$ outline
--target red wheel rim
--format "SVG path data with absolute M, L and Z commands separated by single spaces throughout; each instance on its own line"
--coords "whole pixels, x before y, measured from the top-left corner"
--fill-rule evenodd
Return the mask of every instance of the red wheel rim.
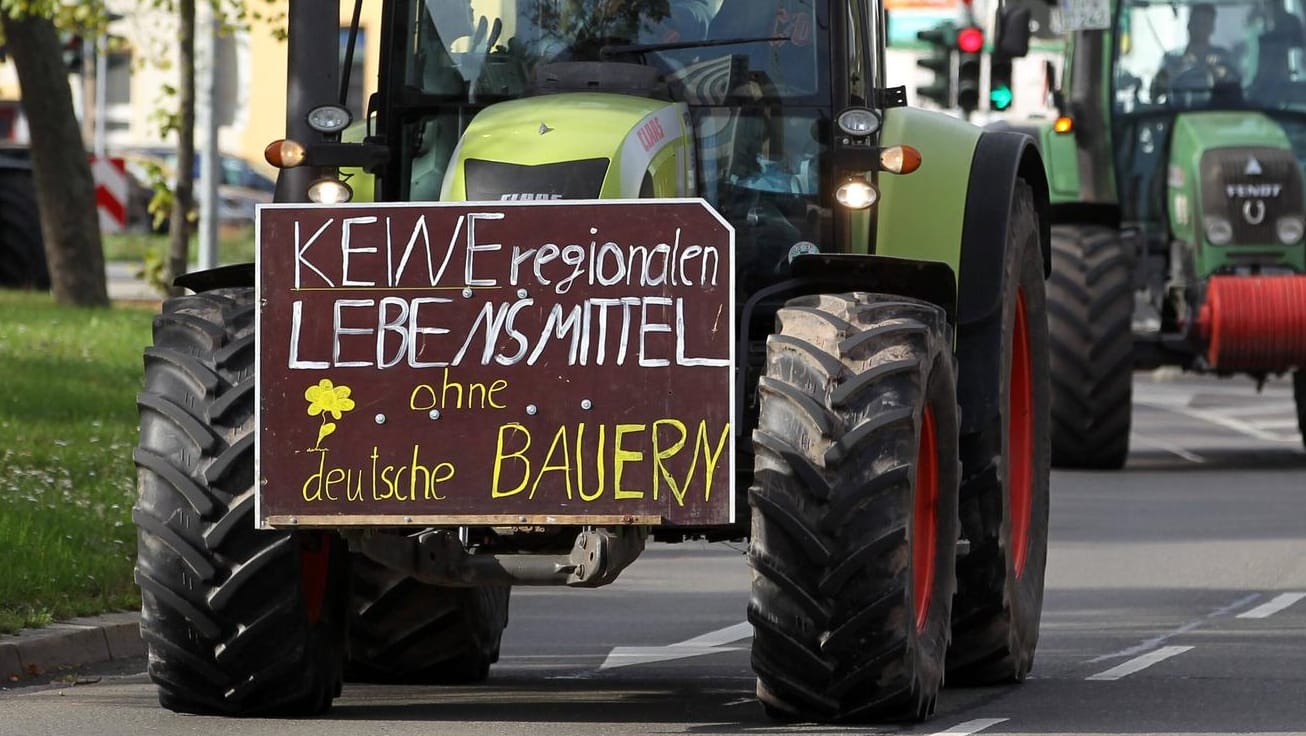
M 303 594 L 306 615 L 310 624 L 316 624 L 320 618 L 325 597 L 330 567 L 331 544 L 326 533 L 319 534 L 306 534 L 301 538 L 300 547 L 301 586 Z
M 1013 566 L 1017 577 L 1022 574 L 1026 561 L 1032 501 L 1033 467 L 1033 388 L 1027 317 L 1023 289 L 1018 291 L 1014 322 L 1011 364 L 1008 438 L 1008 485 Z
M 932 407 L 927 405 L 924 409 L 917 461 L 916 485 L 914 499 L 912 549 L 912 567 L 913 597 L 916 630 L 920 631 L 925 627 L 931 602 L 936 562 L 937 526 L 938 472 L 937 443 L 934 417 Z

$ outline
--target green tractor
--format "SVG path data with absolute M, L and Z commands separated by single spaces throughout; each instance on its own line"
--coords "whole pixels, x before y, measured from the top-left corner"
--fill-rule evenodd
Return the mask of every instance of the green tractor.
M 150 674 L 167 709 L 232 715 L 314 713 L 328 709 L 345 679 L 466 684 L 485 679 L 497 658 L 514 585 L 593 587 L 612 582 L 649 542 L 747 540 L 753 587 L 747 609 L 759 701 L 776 717 L 834 721 L 927 718 L 943 684 L 1020 682 L 1032 667 L 1044 592 L 1050 459 L 1045 289 L 1051 240 L 1046 178 L 1034 139 L 906 107 L 904 90 L 885 86 L 883 8 L 873 0 L 502 0 L 392 0 L 365 37 L 380 48 L 378 83 L 357 136 L 344 94 L 364 2 L 340 9 L 355 20 L 348 35 L 318 0 L 290 2 L 287 138 L 268 146 L 268 160 L 281 168 L 277 202 L 259 209 L 259 262 L 186 275 L 178 281 L 194 293 L 165 301 L 146 355 L 139 444 L 138 565 Z
M 1062 116 L 1040 131 L 1053 202 L 1053 272 L 1048 289 L 1053 397 L 1053 465 L 1060 467 L 1111 469 L 1122 467 L 1128 454 L 1133 370 L 1169 366 L 1223 376 L 1245 374 L 1262 383 L 1269 377 L 1292 371 L 1297 414 L 1306 434 L 1306 210 L 1302 170 L 1306 160 L 1306 41 L 1302 28 L 1302 5 L 1296 0 L 1240 0 L 1196 1 L 1104 0 L 1072 16 L 1058 105 Z

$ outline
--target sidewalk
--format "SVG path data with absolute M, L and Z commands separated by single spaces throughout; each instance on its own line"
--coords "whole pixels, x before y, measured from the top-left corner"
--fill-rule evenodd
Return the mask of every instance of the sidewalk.
M 139 615 L 135 613 L 114 613 L 96 617 L 76 619 L 37 629 L 26 629 L 15 635 L 0 635 L 0 684 L 18 683 L 24 680 L 111 661 L 143 657 L 146 651 L 139 630 Z
M 158 292 L 136 274 L 141 268 L 140 264 L 125 262 L 111 262 L 106 264 L 107 285 L 109 298 L 113 301 L 139 301 L 150 302 L 159 301 L 162 297 Z

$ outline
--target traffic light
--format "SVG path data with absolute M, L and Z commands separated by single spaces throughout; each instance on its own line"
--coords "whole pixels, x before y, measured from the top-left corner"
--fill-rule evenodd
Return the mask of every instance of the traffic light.
M 84 54 L 84 40 L 82 36 L 74 33 L 61 32 L 61 55 L 66 68 L 73 73 L 79 73 L 83 72 Z
M 1012 59 L 996 52 L 990 55 L 989 66 L 990 89 L 989 96 L 990 108 L 995 111 L 1006 111 L 1011 107 L 1014 97 L 1012 75 Z
M 956 28 L 950 23 L 945 22 L 935 27 L 917 32 L 917 38 L 929 44 L 929 48 L 925 54 L 917 60 L 917 65 L 934 72 L 934 81 L 930 84 L 917 87 L 917 94 L 945 109 L 953 106 L 953 58 L 956 47 Z
M 958 52 L 957 77 L 957 105 L 967 116 L 978 109 L 981 87 L 981 71 L 984 43 L 984 32 L 979 26 L 966 26 L 959 29 L 956 34 L 956 44 Z

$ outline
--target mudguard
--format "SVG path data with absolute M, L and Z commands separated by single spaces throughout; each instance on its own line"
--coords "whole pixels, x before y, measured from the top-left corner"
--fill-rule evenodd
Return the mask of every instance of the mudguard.
M 186 273 L 174 279 L 174 284 L 198 293 L 211 290 L 225 288 L 255 287 L 255 264 L 247 262 Z
M 1051 273 L 1051 221 L 1047 182 L 1042 161 L 1033 137 L 1012 131 L 985 131 L 977 144 L 970 171 L 962 233 L 958 306 L 957 356 L 961 369 L 958 373 L 958 398 L 963 410 L 961 429 L 963 434 L 976 431 L 990 423 L 999 411 L 998 394 L 990 389 L 997 385 L 1001 366 L 1001 296 L 1003 292 L 1004 260 L 1013 191 L 1018 178 L 1025 180 L 1033 189 L 1039 220 L 1039 232 L 1045 276 Z

